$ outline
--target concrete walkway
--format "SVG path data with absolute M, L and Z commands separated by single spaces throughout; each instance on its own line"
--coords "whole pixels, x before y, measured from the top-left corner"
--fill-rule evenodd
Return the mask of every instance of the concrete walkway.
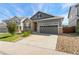
M 55 51 L 56 44 L 57 38 L 59 36 L 55 35 L 37 35 L 33 34 L 29 36 L 30 37 L 24 38 L 24 39 L 14 43 L 10 42 L 6 42 L 0 41 L 0 54 L 7 55 L 62 55 L 60 54 L 66 55 L 70 55 L 68 54 L 63 52 Z

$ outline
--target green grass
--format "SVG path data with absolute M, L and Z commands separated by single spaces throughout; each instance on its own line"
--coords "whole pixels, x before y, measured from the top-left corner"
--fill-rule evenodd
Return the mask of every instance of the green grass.
M 26 37 L 30 35 L 31 33 L 31 31 L 28 31 L 24 32 L 20 34 L 16 34 L 12 36 L 12 35 L 8 33 L 0 34 L 0 41 L 5 41 L 10 42 L 14 42 L 18 41 L 21 37 Z
M 3 41 L 14 42 L 18 40 L 19 40 L 20 36 L 21 35 L 15 34 L 17 35 L 13 35 L 13 36 L 8 33 L 4 33 L 6 34 L 0 34 L 0 41 Z

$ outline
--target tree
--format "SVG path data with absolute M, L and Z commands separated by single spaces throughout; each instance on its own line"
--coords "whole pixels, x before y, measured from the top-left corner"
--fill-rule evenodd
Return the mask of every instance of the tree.
M 79 20 L 78 18 L 76 28 L 76 32 L 79 33 Z
M 12 21 L 11 22 L 7 22 L 7 24 L 8 32 L 12 35 L 14 35 L 17 29 L 17 27 L 16 22 Z

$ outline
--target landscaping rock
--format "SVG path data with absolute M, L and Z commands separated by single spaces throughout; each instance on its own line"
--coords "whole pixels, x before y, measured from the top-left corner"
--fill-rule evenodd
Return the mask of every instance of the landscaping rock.
M 56 49 L 56 50 L 65 52 L 69 53 L 78 54 L 79 56 L 79 36 L 78 36 L 74 34 L 73 35 L 71 34 L 62 34 L 64 35 L 59 35 L 57 42 Z

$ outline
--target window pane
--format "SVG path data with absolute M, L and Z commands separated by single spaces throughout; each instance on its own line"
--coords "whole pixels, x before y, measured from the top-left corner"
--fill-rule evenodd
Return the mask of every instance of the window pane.
M 77 8 L 77 16 L 79 16 L 79 5 Z

